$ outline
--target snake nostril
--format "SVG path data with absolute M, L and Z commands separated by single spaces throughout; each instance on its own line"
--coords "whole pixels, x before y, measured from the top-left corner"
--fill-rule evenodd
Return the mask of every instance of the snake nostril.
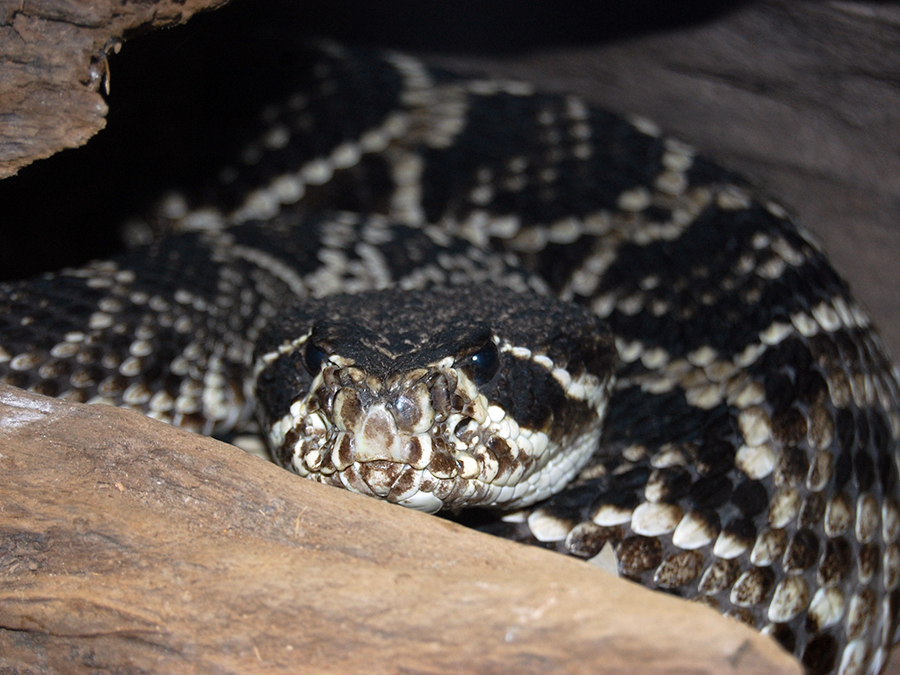
M 432 406 L 436 412 L 445 414 L 449 413 L 451 406 L 451 397 L 445 382 L 439 381 L 431 388 L 431 398 Z
M 397 398 L 392 407 L 399 426 L 404 427 L 409 427 L 414 425 L 422 415 L 416 402 L 407 396 L 402 395 Z

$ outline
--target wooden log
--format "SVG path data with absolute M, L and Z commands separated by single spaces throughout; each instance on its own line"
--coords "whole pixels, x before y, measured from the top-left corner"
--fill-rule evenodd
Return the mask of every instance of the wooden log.
M 125 35 L 185 22 L 196 12 L 224 5 L 227 0 L 160 0 L 151 3 L 96 0 L 89 2 L 71 2 L 67 0 L 34 0 L 26 3 L 15 0 L 0 0 L 0 178 L 15 174 L 19 168 L 64 149 L 78 147 L 104 127 L 107 107 L 99 90 L 107 84 L 107 55 L 120 47 Z
M 643 589 L 579 561 L 471 531 L 453 523 L 306 481 L 229 445 L 196 436 L 122 410 L 65 403 L 2 386 L 0 398 L 0 672 L 57 673 L 136 672 L 171 673 L 584 673 L 638 673 L 797 674 L 801 668 L 772 641 L 702 606 Z

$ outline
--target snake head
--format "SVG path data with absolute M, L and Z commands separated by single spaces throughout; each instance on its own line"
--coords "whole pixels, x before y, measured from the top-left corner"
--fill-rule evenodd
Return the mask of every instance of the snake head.
M 574 305 L 536 295 L 463 287 L 427 291 L 382 291 L 331 297 L 302 305 L 270 323 L 254 357 L 255 398 L 260 418 L 266 421 L 269 447 L 277 462 L 305 477 L 425 511 L 472 506 L 514 508 L 531 504 L 562 489 L 586 463 L 597 447 L 616 362 L 614 342 L 598 318 Z

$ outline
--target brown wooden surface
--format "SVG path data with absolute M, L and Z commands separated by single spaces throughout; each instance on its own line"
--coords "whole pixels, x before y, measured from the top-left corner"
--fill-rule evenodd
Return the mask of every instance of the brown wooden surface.
M 99 91 L 105 84 L 107 54 L 117 50 L 124 36 L 155 28 L 183 23 L 197 11 L 223 5 L 228 0 L 159 0 L 151 3 L 98 0 L 75 2 L 64 0 L 0 0 L 0 178 L 14 174 L 20 167 L 64 149 L 78 147 L 104 127 L 107 107 Z
M 0 386 L 0 672 L 58 673 L 131 672 L 178 673 L 508 673 L 800 673 L 798 666 L 771 641 L 698 605 L 648 591 L 575 560 L 483 535 L 442 520 L 308 482 L 234 448 L 120 410 L 67 404 Z

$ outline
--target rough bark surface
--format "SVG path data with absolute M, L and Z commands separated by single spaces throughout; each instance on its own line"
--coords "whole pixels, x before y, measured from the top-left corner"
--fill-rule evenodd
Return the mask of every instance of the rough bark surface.
M 64 149 L 78 147 L 104 127 L 107 107 L 99 91 L 105 83 L 107 55 L 118 48 L 127 36 L 146 30 L 183 23 L 198 11 L 222 6 L 228 0 L 161 0 L 153 3 L 94 0 L 90 2 L 71 2 L 67 0 L 0 0 L 0 178 L 14 174 L 19 168 Z
M 800 674 L 800 668 L 769 639 L 706 608 L 646 590 L 576 560 L 483 535 L 442 520 L 308 482 L 234 448 L 120 410 L 68 404 L 0 386 L 0 672 L 45 673 L 145 672 L 160 673 L 367 673 L 635 673 Z

